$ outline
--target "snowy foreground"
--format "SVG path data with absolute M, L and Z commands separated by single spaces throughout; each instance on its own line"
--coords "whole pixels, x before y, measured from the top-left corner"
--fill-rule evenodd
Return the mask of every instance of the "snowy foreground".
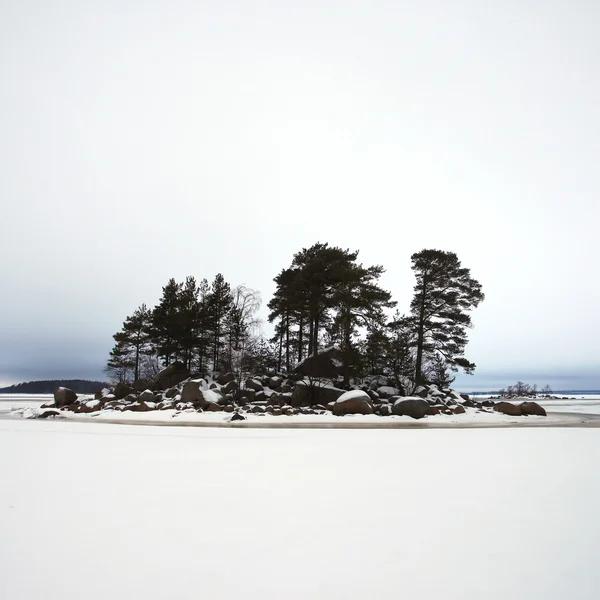
M 0 420 L 0 558 L 2 600 L 180 599 L 395 599 L 597 599 L 600 588 L 600 518 L 600 479 L 595 475 L 600 461 L 600 431 L 592 428 L 404 429 L 242 429 L 161 427 L 15 419 Z

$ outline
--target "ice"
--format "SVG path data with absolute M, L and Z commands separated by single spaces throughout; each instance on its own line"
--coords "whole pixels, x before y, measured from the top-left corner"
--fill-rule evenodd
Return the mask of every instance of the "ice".
M 600 499 L 600 479 L 593 476 L 600 461 L 600 437 L 596 429 L 577 429 L 298 430 L 153 427 L 0 419 L 0 560 L 3 598 L 10 600 L 78 600 L 187 598 L 285 600 L 379 599 L 509 600 L 596 600 L 600 586 L 600 523 L 596 514 Z

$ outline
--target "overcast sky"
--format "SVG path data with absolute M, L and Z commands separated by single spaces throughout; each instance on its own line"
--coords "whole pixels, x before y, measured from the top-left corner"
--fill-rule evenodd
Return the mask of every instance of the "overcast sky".
M 115 331 L 140 303 L 155 304 L 168 278 L 212 278 L 221 271 L 229 282 L 259 289 L 266 304 L 274 288 L 272 279 L 300 249 L 319 241 L 359 250 L 364 264 L 383 264 L 387 270 L 382 283 L 407 311 L 414 283 L 409 256 L 425 247 L 454 251 L 482 284 L 487 299 L 474 311 L 467 356 L 479 365 L 475 376 L 457 379 L 456 388 L 481 389 L 522 381 L 573 388 L 600 387 L 599 193 L 600 189 L 600 5 L 597 1 L 506 0 L 502 2 L 460 1 L 223 1 L 5 0 L 0 3 L 0 200 L 2 204 L 0 324 L 0 384 L 34 379 L 72 377 L 100 378 Z

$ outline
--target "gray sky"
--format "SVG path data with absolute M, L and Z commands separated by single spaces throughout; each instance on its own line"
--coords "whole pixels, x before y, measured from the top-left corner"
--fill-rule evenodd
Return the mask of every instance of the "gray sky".
M 477 375 L 457 380 L 457 387 L 474 390 L 521 380 L 577 388 L 600 387 L 598 251 L 600 123 L 600 5 L 593 1 L 416 2 L 280 1 L 249 2 L 4 0 L 0 5 L 0 135 L 2 231 L 0 238 L 0 383 L 51 377 L 99 377 L 115 332 L 139 303 L 155 304 L 168 278 L 225 276 L 228 281 L 260 289 L 266 304 L 273 290 L 272 278 L 290 263 L 293 253 L 319 240 L 361 251 L 360 260 L 388 268 L 382 282 L 406 311 L 412 295 L 411 253 L 428 247 L 454 251 L 482 284 L 487 299 L 476 311 L 467 356 L 478 364 Z

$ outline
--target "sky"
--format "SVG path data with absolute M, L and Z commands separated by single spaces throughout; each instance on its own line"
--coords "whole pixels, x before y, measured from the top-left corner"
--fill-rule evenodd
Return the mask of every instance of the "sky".
M 0 196 L 2 224 L 0 239 L 0 384 L 47 378 L 101 378 L 114 333 L 139 304 L 155 305 L 168 278 L 213 278 L 219 271 L 232 283 L 260 289 L 265 305 L 274 291 L 273 277 L 290 263 L 294 253 L 319 241 L 360 251 L 359 261 L 386 267 L 381 283 L 407 312 L 414 283 L 409 257 L 425 247 L 453 251 L 481 284 L 487 299 L 474 311 L 466 356 L 477 364 L 476 375 L 459 377 L 454 386 L 467 390 L 493 389 L 519 381 L 572 389 L 600 388 L 598 251 L 600 123 L 600 4 L 593 1 L 422 1 L 182 1 L 4 0 L 0 5 Z

